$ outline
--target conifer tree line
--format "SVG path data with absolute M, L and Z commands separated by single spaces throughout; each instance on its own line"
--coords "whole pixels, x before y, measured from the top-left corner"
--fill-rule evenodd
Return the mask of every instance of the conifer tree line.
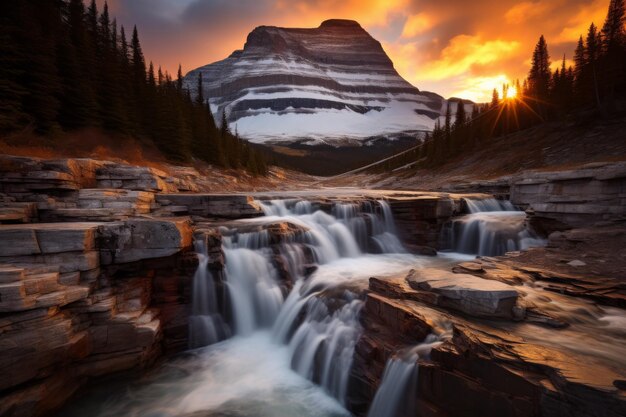
M 491 139 L 519 131 L 550 120 L 556 120 L 581 111 L 594 111 L 601 117 L 622 111 L 626 100 L 626 28 L 624 0 L 611 0 L 606 20 L 601 29 L 591 24 L 586 35 L 579 38 L 573 57 L 574 65 L 568 67 L 565 55 L 557 69 L 551 71 L 551 60 L 546 39 L 541 35 L 533 53 L 530 70 L 527 79 L 520 84 L 519 80 L 512 85 L 503 85 L 501 92 L 494 88 L 491 102 L 483 105 L 474 105 L 471 114 L 466 114 L 465 106 L 459 104 L 453 107 L 448 101 L 445 117 L 437 121 L 432 135 L 427 135 L 421 146 L 417 147 L 412 157 L 425 167 L 441 165 L 448 159 L 467 151 L 481 147 Z M 403 157 L 403 161 L 397 161 L 395 166 L 403 165 L 407 157 Z M 516 95 L 510 93 L 513 88 Z
M 129 33 L 112 18 L 106 4 L 100 12 L 93 0 L 86 6 L 82 0 L 20 0 L 0 2 L 0 132 L 7 133 L 29 128 L 44 136 L 89 127 L 100 128 L 113 134 L 139 138 L 155 146 L 171 161 L 188 162 L 192 157 L 226 168 L 244 168 L 254 174 L 266 174 L 267 167 L 263 157 L 229 129 L 225 114 L 217 127 L 205 97 L 200 94 L 194 100 L 183 86 L 181 67 L 175 78 L 145 60 L 136 26 Z

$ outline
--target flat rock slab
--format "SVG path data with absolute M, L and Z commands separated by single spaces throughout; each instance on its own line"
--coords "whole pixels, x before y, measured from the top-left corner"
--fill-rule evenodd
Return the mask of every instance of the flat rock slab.
M 98 228 L 98 245 L 100 249 L 101 263 L 106 264 L 134 262 L 140 260 L 170 256 L 184 249 L 192 246 L 193 233 L 189 219 L 184 218 L 164 219 L 140 218 L 142 219 L 133 219 L 123 222 L 105 224 Z
M 472 316 L 487 317 L 501 317 L 508 318 L 512 317 L 512 310 L 516 303 L 519 293 L 511 286 L 497 281 L 487 280 L 468 274 L 461 274 L 435 269 L 428 269 L 413 270 L 407 275 L 406 280 L 413 289 L 437 294 L 436 304 L 448 308 L 456 309 Z
M 205 217 L 235 218 L 245 218 L 262 216 L 263 212 L 260 206 L 251 196 L 226 194 L 222 195 L 214 194 L 160 194 L 156 195 L 156 202 L 164 206 L 174 205 L 175 206 L 184 206 L 188 208 L 188 213 L 194 215 Z
M 6 256 L 17 256 L 34 255 L 93 250 L 95 246 L 95 232 L 102 223 L 86 222 L 71 222 L 69 223 L 40 223 L 30 224 L 0 225 L 0 260 Z

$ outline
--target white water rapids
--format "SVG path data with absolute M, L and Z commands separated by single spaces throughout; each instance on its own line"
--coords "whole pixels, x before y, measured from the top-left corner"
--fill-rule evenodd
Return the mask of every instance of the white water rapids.
M 435 257 L 418 256 L 407 253 L 397 236 L 391 209 L 385 201 L 352 203 L 335 203 L 327 213 L 307 201 L 272 200 L 262 203 L 265 213 L 264 218 L 237 222 L 222 231 L 226 267 L 219 277 L 223 285 L 228 314 L 222 315 L 217 307 L 216 278 L 209 271 L 206 249 L 198 244 L 199 267 L 194 277 L 189 339 L 192 350 L 173 359 L 133 384 L 107 386 L 83 396 L 62 412 L 64 416 L 227 417 L 305 417 L 310 416 L 329 417 L 350 415 L 343 406 L 356 343 L 361 333 L 359 314 L 363 305 L 362 294 L 372 276 L 382 277 L 402 274 L 413 268 L 424 266 L 447 267 L 465 257 L 452 254 Z M 424 346 L 413 349 L 400 360 L 391 360 L 369 416 L 396 416 L 391 405 L 404 401 L 406 388 L 395 390 L 395 383 L 385 382 L 400 379 L 403 385 L 417 379 L 416 360 Z M 268 231 L 262 226 L 286 222 L 297 226 L 304 231 L 285 235 L 280 244 L 272 243 Z M 290 292 L 281 280 L 274 257 L 281 258 L 291 280 Z M 379 407 L 390 410 L 383 413 Z

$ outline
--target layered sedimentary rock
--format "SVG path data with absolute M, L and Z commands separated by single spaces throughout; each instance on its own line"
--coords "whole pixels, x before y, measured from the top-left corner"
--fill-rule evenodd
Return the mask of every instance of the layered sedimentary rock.
M 222 205 L 208 206 L 192 199 L 179 212 L 166 202 L 161 205 L 154 196 L 164 192 L 181 192 L 197 189 L 193 179 L 200 175 L 192 169 L 185 170 L 185 175 L 173 176 L 156 169 L 88 159 L 47 160 L 3 155 L 0 159 L 0 392 L 0 416 L 39 416 L 61 405 L 88 379 L 121 371 L 144 369 L 165 352 L 176 352 L 188 347 L 188 320 L 191 301 L 191 283 L 198 261 L 192 245 L 193 228 L 188 213 L 199 213 L 213 218 L 238 217 L 261 211 L 245 197 L 217 198 Z
M 208 99 L 215 117 L 219 121 L 224 111 L 231 125 L 244 137 L 254 142 L 290 142 L 303 139 L 341 143 L 341 139 L 359 140 L 384 135 L 414 134 L 417 130 L 432 130 L 436 119 L 444 112 L 445 99 L 433 93 L 421 92 L 402 78 L 397 72 L 379 42 L 370 36 L 357 22 L 346 20 L 327 20 L 317 28 L 302 29 L 259 26 L 251 32 L 243 49 L 236 51 L 226 59 L 191 71 L 185 77 L 185 85 L 193 94 L 197 94 L 198 77 L 202 77 L 204 97 Z
M 487 259 L 466 264 L 458 271 L 473 274 L 471 286 L 463 273 L 456 282 L 450 273 L 445 295 L 440 285 L 414 285 L 417 275 L 422 283 L 442 281 L 427 271 L 416 271 L 408 276 L 391 279 L 372 278 L 361 318 L 364 332 L 357 345 L 351 376 L 348 407 L 358 415 L 364 415 L 381 382 L 386 362 L 400 351 L 422 343 L 428 335 L 446 332 L 452 336 L 433 348 L 429 355 L 416 359 L 418 383 L 408 394 L 416 402 L 421 415 L 454 416 L 622 416 L 626 411 L 623 351 L 623 329 L 600 316 L 597 308 L 584 300 L 584 291 L 546 293 L 530 289 L 545 282 L 557 282 L 575 289 L 580 275 L 559 273 L 527 264 L 528 258 L 517 260 L 518 254 L 513 254 L 501 263 L 499 259 Z M 479 289 L 490 296 L 476 298 L 469 310 L 460 299 L 448 297 L 462 292 L 471 293 L 481 280 L 486 282 Z M 483 308 L 498 299 L 507 300 L 506 307 L 512 314 L 508 317 L 495 310 L 490 314 Z M 596 284 L 608 291 L 620 292 L 621 284 L 617 278 L 611 281 L 606 277 Z M 595 300 L 613 306 L 615 297 Z M 593 287 L 590 279 L 586 285 Z
M 153 362 L 162 351 L 163 327 L 175 319 L 166 316 L 163 323 L 160 309 L 154 307 L 153 296 L 153 281 L 159 283 L 162 276 L 174 282 L 180 277 L 190 278 L 193 273 L 195 255 L 191 252 L 191 229 L 188 221 L 145 218 L 123 222 L 93 223 L 43 223 L 0 225 L 0 367 L 1 371 L 0 388 L 3 392 L 0 414 L 19 416 L 39 415 L 61 404 L 88 378 L 147 366 Z M 181 304 L 181 299 L 170 299 L 169 305 Z
M 528 209 L 532 215 L 531 222 L 538 228 L 546 232 L 593 225 L 594 223 L 626 219 L 626 162 L 618 163 L 593 163 L 576 170 L 568 170 L 549 172 L 528 172 L 511 179 L 511 202 Z

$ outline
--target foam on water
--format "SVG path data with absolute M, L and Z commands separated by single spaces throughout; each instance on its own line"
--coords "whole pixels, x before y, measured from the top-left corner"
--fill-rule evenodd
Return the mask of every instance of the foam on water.
M 170 361 L 138 382 L 130 385 L 121 382 L 106 385 L 106 392 L 93 392 L 76 400 L 71 409 L 63 410 L 63 417 L 118 417 L 122 416 L 137 417 L 177 417 L 201 411 L 206 415 L 248 417 L 341 417 L 350 415 L 341 405 L 316 385 L 290 369 L 289 347 L 274 343 L 269 332 L 259 331 L 245 337 L 238 336 L 217 344 L 190 352 Z M 117 392 L 112 394 L 111 390 L 117 388 Z

